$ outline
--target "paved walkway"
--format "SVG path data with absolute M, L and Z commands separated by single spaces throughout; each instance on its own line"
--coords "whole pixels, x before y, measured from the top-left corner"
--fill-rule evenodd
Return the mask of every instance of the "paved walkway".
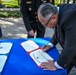
M 27 34 L 26 29 L 23 23 L 22 18 L 1 18 L 0 21 L 0 25 L 2 29 L 3 37 L 0 39 L 4 39 L 17 38 L 26 38 Z M 53 30 L 48 28 L 46 30 L 45 37 L 52 37 L 53 33 Z
M 21 38 L 26 38 L 27 37 L 27 33 L 25 27 L 23 23 L 22 18 L 0 18 L 0 25 L 2 29 L 3 37 L 1 38 L 0 39 L 8 39 Z M 52 37 L 54 32 L 53 29 L 51 29 L 47 28 L 46 30 L 45 37 Z M 74 67 L 73 69 L 70 73 L 69 75 L 76 75 L 76 70 Z M 61 50 L 61 48 L 59 44 L 57 46 L 58 51 L 59 50 Z
M 19 8 L 0 8 L 0 11 L 19 11 L 21 9 Z

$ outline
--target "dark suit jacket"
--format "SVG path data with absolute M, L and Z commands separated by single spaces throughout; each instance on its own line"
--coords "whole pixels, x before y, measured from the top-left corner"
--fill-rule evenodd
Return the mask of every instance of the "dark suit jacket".
M 71 63 L 73 63 L 76 67 L 76 4 L 66 4 L 58 6 L 60 7 L 59 12 L 58 26 L 55 28 L 55 33 L 53 38 L 51 42 L 54 44 L 58 44 L 56 43 L 59 42 L 63 48 L 61 54 L 58 59 L 57 62 L 59 65 L 65 68 L 68 68 Z
M 33 29 L 31 27 L 30 23 L 33 23 L 33 22 L 39 22 L 37 17 L 37 10 L 40 4 L 42 4 L 43 2 L 50 2 L 50 0 L 21 0 L 20 9 L 23 17 L 23 20 L 25 25 L 28 32 L 29 30 Z M 40 27 L 44 27 L 42 25 L 40 25 Z M 41 24 L 41 23 L 40 24 Z

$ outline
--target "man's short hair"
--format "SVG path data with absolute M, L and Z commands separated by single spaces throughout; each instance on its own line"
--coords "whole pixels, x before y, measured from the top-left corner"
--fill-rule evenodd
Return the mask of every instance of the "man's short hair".
M 44 19 L 49 19 L 50 17 L 58 12 L 57 9 L 58 8 L 50 3 L 44 3 L 40 5 L 38 9 L 38 13 L 40 13 Z

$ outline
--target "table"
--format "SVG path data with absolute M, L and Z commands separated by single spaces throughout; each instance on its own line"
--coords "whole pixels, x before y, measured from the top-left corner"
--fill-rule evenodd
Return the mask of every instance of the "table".
M 25 41 L 30 39 L 10 39 L 8 40 L 0 40 L 0 42 L 9 42 L 13 43 L 13 45 L 10 53 L 6 63 L 3 70 L 2 75 L 67 75 L 66 72 L 66 70 L 62 70 L 50 71 L 46 71 L 41 68 L 39 68 L 27 53 L 23 48 L 20 43 Z M 41 48 L 43 44 L 45 44 L 49 43 L 50 39 L 51 38 L 34 38 L 36 39 L 29 38 L 31 39 L 37 43 Z M 55 62 L 58 58 L 59 54 L 56 48 L 54 47 L 55 48 L 51 48 L 53 49 L 46 52 L 50 55 L 51 55 L 52 58 L 54 58 Z

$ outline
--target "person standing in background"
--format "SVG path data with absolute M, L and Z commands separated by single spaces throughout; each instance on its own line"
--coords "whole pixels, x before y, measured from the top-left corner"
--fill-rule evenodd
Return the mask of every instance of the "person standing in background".
M 21 11 L 24 23 L 25 26 L 27 31 L 27 38 L 34 38 L 35 36 L 35 31 L 36 33 L 36 38 L 39 38 L 44 37 L 45 32 L 45 28 L 39 21 L 37 17 L 37 10 L 40 4 L 41 5 L 43 3 L 50 2 L 50 0 L 21 0 L 20 5 L 20 11 Z

